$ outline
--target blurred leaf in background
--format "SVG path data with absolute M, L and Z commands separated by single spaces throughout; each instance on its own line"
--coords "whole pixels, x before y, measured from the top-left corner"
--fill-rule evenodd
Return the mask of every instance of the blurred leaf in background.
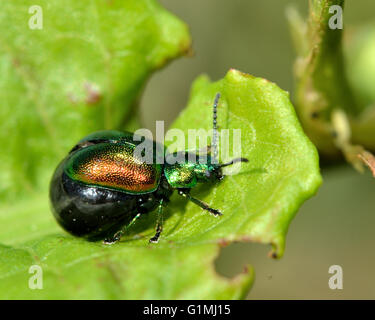
M 0 199 L 14 199 L 43 186 L 57 163 L 75 143 L 85 135 L 99 129 L 115 129 L 134 128 L 137 111 L 134 107 L 146 80 L 152 71 L 162 66 L 169 60 L 183 54 L 189 50 L 191 41 L 186 25 L 158 5 L 155 1 L 147 0 L 108 1 L 100 0 L 87 2 L 75 1 L 38 1 L 43 13 L 43 29 L 29 29 L 29 8 L 36 2 L 29 0 L 3 2 L 0 14 L 0 27 L 3 31 L 0 36 L 0 68 L 2 75 L 0 82 L 0 111 L 2 151 L 0 155 L 1 168 L 0 173 Z
M 307 133 L 322 154 L 328 158 L 337 158 L 341 153 L 358 171 L 363 171 L 363 164 L 368 165 L 374 171 L 374 167 L 370 165 L 375 159 L 369 151 L 375 151 L 375 108 L 368 92 L 368 87 L 374 87 L 371 77 L 365 76 L 363 71 L 366 65 L 370 68 L 373 63 L 366 59 L 371 49 L 370 31 L 365 35 L 361 34 L 355 46 L 345 55 L 342 42 L 344 28 L 338 27 L 332 27 L 332 22 L 338 14 L 341 18 L 345 0 L 309 0 L 309 15 L 307 21 L 301 18 L 296 10 L 291 8 L 287 11 L 297 55 L 295 66 L 296 88 L 295 94 L 297 111 Z M 363 37 L 366 37 L 367 46 L 363 45 Z M 347 73 L 347 64 L 350 66 Z
M 347 53 L 345 57 L 347 69 L 348 79 L 353 90 L 357 104 L 363 107 L 363 111 L 359 118 L 352 121 L 351 125 L 353 140 L 367 148 L 373 152 L 375 151 L 375 66 L 375 26 L 372 22 L 350 30 L 345 38 L 344 47 Z

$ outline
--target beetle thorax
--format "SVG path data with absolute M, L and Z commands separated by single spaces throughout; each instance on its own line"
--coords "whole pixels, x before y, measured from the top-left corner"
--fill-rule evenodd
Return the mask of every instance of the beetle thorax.
M 185 152 L 180 152 L 172 155 L 177 162 L 170 164 L 171 157 L 166 158 L 166 163 L 164 166 L 164 174 L 168 182 L 172 188 L 193 188 L 197 183 L 204 182 L 214 182 L 222 179 L 222 172 L 220 166 L 217 164 L 213 164 L 210 156 L 200 157 L 198 154 L 193 154 Z

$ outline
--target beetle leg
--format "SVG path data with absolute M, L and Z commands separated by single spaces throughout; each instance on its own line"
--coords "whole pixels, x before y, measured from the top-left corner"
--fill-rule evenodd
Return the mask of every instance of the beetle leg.
M 112 236 L 103 240 L 103 243 L 106 244 L 111 244 L 115 243 L 120 240 L 121 237 L 126 230 L 134 224 L 136 220 L 140 217 L 140 213 L 138 213 L 131 221 L 131 222 L 122 229 L 118 231 Z
M 159 240 L 160 235 L 163 229 L 163 199 L 162 199 L 159 204 L 157 213 L 158 215 L 156 227 L 156 232 L 154 236 L 148 241 L 151 243 L 157 243 Z
M 215 216 L 219 216 L 223 214 L 218 210 L 210 207 L 209 205 L 202 201 L 193 197 L 189 194 L 189 189 L 179 189 L 178 192 L 179 195 L 183 196 L 197 205 L 203 209 L 211 213 Z

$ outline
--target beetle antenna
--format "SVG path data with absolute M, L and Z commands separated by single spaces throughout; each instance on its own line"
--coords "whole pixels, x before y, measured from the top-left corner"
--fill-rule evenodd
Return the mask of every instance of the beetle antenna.
M 217 93 L 215 97 L 214 103 L 213 106 L 213 136 L 212 140 L 213 156 L 214 161 L 212 162 L 214 163 L 218 162 L 218 150 L 217 146 L 218 142 L 217 121 L 217 108 L 218 104 L 221 94 L 219 93 Z
M 227 166 L 240 162 L 248 162 L 250 161 L 246 158 L 236 158 L 227 163 L 221 164 L 220 167 L 223 167 Z

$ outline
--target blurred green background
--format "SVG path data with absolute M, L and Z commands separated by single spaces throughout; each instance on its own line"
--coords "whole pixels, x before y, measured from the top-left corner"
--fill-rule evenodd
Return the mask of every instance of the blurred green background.
M 278 262 L 267 257 L 268 247 L 257 244 L 234 244 L 224 248 L 217 262 L 218 273 L 228 276 L 232 276 L 241 271 L 245 264 L 250 264 L 255 268 L 256 276 L 254 287 L 249 295 L 249 299 L 375 299 L 375 254 L 373 248 L 375 244 L 375 182 L 369 172 L 360 175 L 347 165 L 341 165 L 322 169 L 324 183 L 317 195 L 303 205 L 290 227 L 288 235 L 285 256 Z M 192 33 L 194 56 L 177 60 L 153 76 L 147 85 L 141 103 L 141 108 L 143 123 L 147 128 L 154 129 L 155 120 L 165 120 L 169 125 L 187 103 L 191 83 L 200 73 L 206 73 L 214 80 L 223 77 L 229 68 L 235 68 L 251 74 L 269 79 L 293 94 L 293 81 L 292 68 L 295 55 L 289 35 L 285 12 L 287 6 L 293 4 L 303 13 L 307 14 L 308 0 L 230 0 L 181 1 L 171 0 L 159 0 L 163 5 L 187 23 Z M 375 21 L 375 2 L 371 0 L 347 0 L 344 15 L 344 27 L 356 26 L 366 22 Z M 328 268 L 335 263 L 343 267 L 344 290 L 331 290 L 328 286 L 329 277 Z

